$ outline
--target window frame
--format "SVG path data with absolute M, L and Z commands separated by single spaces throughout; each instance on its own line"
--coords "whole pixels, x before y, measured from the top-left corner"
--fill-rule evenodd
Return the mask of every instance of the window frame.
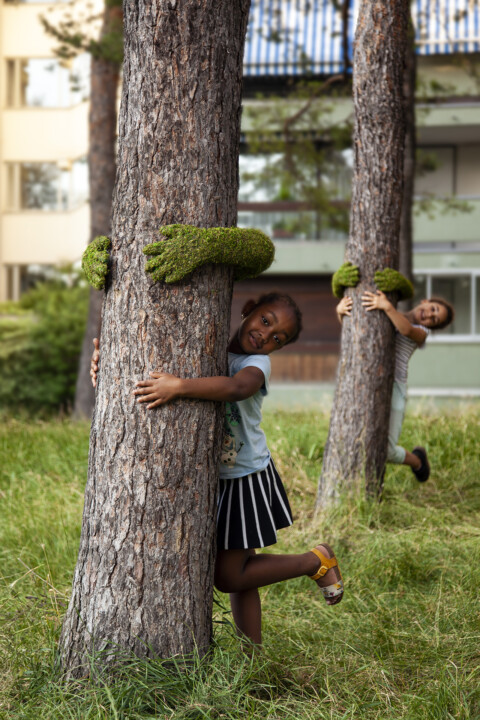
M 444 344 L 467 343 L 467 344 L 480 343 L 480 333 L 475 332 L 476 324 L 477 283 L 480 279 L 480 269 L 454 268 L 456 269 L 416 269 L 413 273 L 414 279 L 418 276 L 425 276 L 426 284 L 426 297 L 432 297 L 432 279 L 436 277 L 452 278 L 455 277 L 470 277 L 470 333 L 461 333 L 445 334 L 440 331 L 431 333 L 429 337 L 428 342 Z
M 3 176 L 5 183 L 3 202 L 3 212 L 7 214 L 31 214 L 35 213 L 50 214 L 66 213 L 74 211 L 89 202 L 88 163 L 88 156 L 84 154 L 74 158 L 37 161 L 4 161 Z M 59 170 L 59 179 L 63 170 L 68 169 L 68 200 L 67 207 L 62 207 L 62 182 L 58 183 L 56 195 L 57 199 L 57 207 L 51 209 L 22 207 L 21 165 L 25 164 L 48 164 L 54 166 Z M 87 179 L 85 196 L 81 197 L 79 201 L 75 201 L 73 169 L 75 164 L 80 161 L 87 164 Z

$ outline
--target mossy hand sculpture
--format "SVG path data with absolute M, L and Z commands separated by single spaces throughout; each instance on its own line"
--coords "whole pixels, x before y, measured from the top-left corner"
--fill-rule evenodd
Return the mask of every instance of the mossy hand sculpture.
M 414 288 L 412 283 L 407 278 L 397 271 L 391 268 L 375 271 L 374 280 L 379 290 L 383 292 L 398 292 L 400 299 L 405 300 L 414 296 Z
M 198 228 L 194 226 L 176 224 L 161 227 L 159 232 L 164 238 L 160 241 L 147 245 L 143 250 L 144 254 L 151 258 L 146 264 L 146 271 L 155 282 L 162 280 L 168 283 L 177 282 L 200 266 L 209 263 L 231 265 L 235 267 L 234 280 L 255 277 L 270 266 L 274 258 L 274 245 L 268 236 L 256 229 L 231 228 Z
M 274 258 L 274 245 L 268 236 L 256 229 L 229 228 L 199 228 L 188 225 L 175 224 L 161 227 L 159 231 L 163 240 L 144 246 L 143 251 L 150 259 L 146 262 L 145 270 L 155 282 L 163 281 L 167 283 L 177 282 L 201 266 L 208 263 L 233 265 L 235 269 L 234 276 L 235 280 L 255 277 L 269 267 Z M 97 289 L 104 289 L 108 268 L 110 241 L 104 237 L 98 237 L 90 243 L 83 255 L 82 266 L 89 283 Z
M 106 278 L 109 271 L 109 262 L 111 242 L 109 238 L 104 236 L 98 236 L 88 245 L 82 256 L 82 268 L 89 283 L 93 287 L 98 290 L 102 290 L 105 286 Z
M 340 299 L 343 297 L 345 287 L 355 287 L 358 283 L 360 278 L 358 266 L 354 265 L 350 262 L 344 262 L 334 274 L 332 278 L 332 289 L 334 296 Z
M 400 299 L 408 299 L 412 297 L 414 293 L 414 289 L 412 283 L 398 271 L 391 268 L 375 271 L 374 280 L 379 290 L 383 292 L 398 292 Z M 358 266 L 354 265 L 350 262 L 346 262 L 335 272 L 332 278 L 332 289 L 334 296 L 341 299 L 343 296 L 345 287 L 354 287 L 358 284 L 360 277 Z

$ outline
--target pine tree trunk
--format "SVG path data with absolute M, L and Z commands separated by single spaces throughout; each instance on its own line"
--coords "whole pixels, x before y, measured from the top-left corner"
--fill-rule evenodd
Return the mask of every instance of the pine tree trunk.
M 112 200 L 116 170 L 117 97 L 119 78 L 119 68 L 117 64 L 108 60 L 92 56 L 91 63 L 91 82 L 89 128 L 89 182 L 90 204 L 90 241 L 99 235 L 110 235 Z M 76 418 L 91 418 L 95 400 L 94 391 L 90 381 L 90 360 L 93 348 L 92 339 L 99 336 L 101 324 L 101 314 L 103 294 L 92 288 L 90 292 L 88 318 L 80 356 L 73 413 Z M 111 26 L 110 13 L 117 12 L 116 8 L 105 7 L 104 20 L 101 34 L 108 32 Z
M 404 86 L 405 118 L 406 125 L 405 146 L 404 177 L 404 186 L 400 230 L 399 253 L 399 271 L 408 279 L 413 280 L 412 257 L 413 235 L 413 223 L 412 218 L 416 160 L 415 96 L 416 72 L 416 63 L 414 29 L 412 20 L 410 16 L 408 41 L 406 48 L 406 56 Z M 399 302 L 399 309 L 405 312 L 412 307 L 412 299 Z
M 112 274 L 103 309 L 100 376 L 91 433 L 89 467 L 81 542 L 71 601 L 64 623 L 60 644 L 63 665 L 68 676 L 88 673 L 87 653 L 117 645 L 141 655 L 166 657 L 208 647 L 211 631 L 217 466 L 223 407 L 217 403 L 181 400 L 151 411 L 132 397 L 135 382 L 157 368 L 188 377 L 225 374 L 233 272 L 225 267 L 204 267 L 174 286 L 153 285 L 144 271 L 143 245 L 155 240 L 158 226 L 176 222 L 205 226 L 234 226 L 236 218 L 243 48 L 249 9 L 249 0 L 179 0 L 175 3 L 131 0 L 124 3 L 125 43 L 124 81 L 119 132 L 119 166 L 114 197 Z
M 344 319 L 336 388 L 316 507 L 322 507 L 335 500 L 341 491 L 357 491 L 364 486 L 369 497 L 379 492 L 386 456 L 388 423 L 393 370 L 393 327 L 383 312 L 367 312 L 361 306 L 361 296 L 364 290 L 375 290 L 373 279 L 375 270 L 389 267 L 398 268 L 398 244 L 403 185 L 405 121 L 404 117 L 403 82 L 409 11 L 409 0 L 392 0 L 388 3 L 378 0 L 361 0 L 355 43 L 353 88 L 355 116 L 354 133 L 354 150 L 355 154 L 350 235 L 345 254 L 346 259 L 359 266 L 362 280 L 355 289 L 348 291 L 353 298 L 352 317 Z

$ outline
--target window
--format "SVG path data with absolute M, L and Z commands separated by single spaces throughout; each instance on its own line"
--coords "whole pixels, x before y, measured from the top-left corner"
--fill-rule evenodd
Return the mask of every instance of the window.
M 353 155 L 351 149 L 340 150 L 332 147 L 309 142 L 314 151 L 301 153 L 303 147 L 300 143 L 292 156 L 287 160 L 282 152 L 241 153 L 239 160 L 240 179 L 238 223 L 240 227 L 255 226 L 277 239 L 345 239 L 348 234 L 348 205 L 351 183 Z
M 433 339 L 438 338 L 438 341 L 458 340 L 459 339 L 480 341 L 480 270 L 471 271 L 465 270 L 447 272 L 443 271 L 432 271 L 415 274 L 414 281 L 415 289 L 414 304 L 419 303 L 422 299 L 432 297 L 441 297 L 450 302 L 455 307 L 455 321 L 438 335 L 432 334 Z
M 63 61 L 53 58 L 7 59 L 7 80 L 6 99 L 7 107 L 28 107 L 61 108 L 70 107 L 88 98 L 90 61 L 87 54 L 82 54 L 71 60 Z
M 77 207 L 87 200 L 88 192 L 88 168 L 86 158 L 80 158 L 73 162 L 67 161 L 55 162 L 40 162 L 8 163 L 6 168 L 7 176 L 7 210 L 14 211 L 22 210 L 65 211 Z
M 435 196 L 446 197 L 450 197 L 456 193 L 455 181 L 456 163 L 456 153 L 454 147 L 424 147 L 418 149 L 417 156 L 417 175 L 415 179 L 415 195 L 421 197 Z

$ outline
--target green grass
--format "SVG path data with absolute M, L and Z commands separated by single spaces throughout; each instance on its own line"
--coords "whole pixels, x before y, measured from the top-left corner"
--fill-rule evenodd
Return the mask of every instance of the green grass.
M 432 477 L 427 484 L 418 484 L 408 468 L 389 466 L 381 504 L 350 500 L 322 517 L 312 517 L 316 486 L 329 419 L 314 413 L 277 413 L 266 416 L 264 424 L 271 449 L 287 487 L 295 517 L 294 527 L 283 531 L 275 552 L 302 552 L 323 539 L 335 545 L 346 583 L 345 597 L 338 607 L 327 607 L 312 582 L 304 578 L 262 589 L 264 615 L 264 650 L 250 659 L 242 653 L 232 630 L 226 596 L 217 596 L 214 644 L 209 658 L 192 657 L 176 663 L 127 658 L 114 683 L 98 680 L 62 686 L 55 676 L 55 648 L 76 559 L 88 449 L 88 427 L 67 421 L 33 422 L 6 420 L 0 433 L 0 718 L 10 720 L 99 719 L 137 720 L 149 718 L 196 720 L 202 718 L 301 720 L 478 720 L 480 716 L 480 622 L 477 596 L 480 583 L 480 453 L 480 411 L 478 406 L 461 410 L 407 416 L 401 441 L 408 447 L 421 443 L 427 447 L 432 464 Z

